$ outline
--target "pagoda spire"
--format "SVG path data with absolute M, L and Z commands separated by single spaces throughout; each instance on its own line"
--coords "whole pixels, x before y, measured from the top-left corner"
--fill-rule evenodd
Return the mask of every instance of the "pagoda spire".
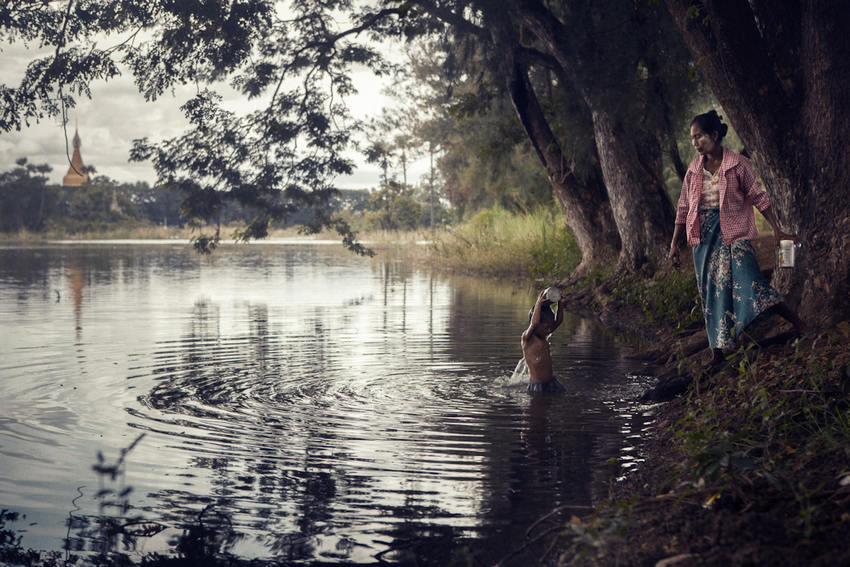
M 83 163 L 80 151 L 80 147 L 81 143 L 77 128 L 75 128 L 75 134 L 73 140 L 74 151 L 72 156 L 71 163 L 67 172 L 63 178 L 63 186 L 70 187 L 81 187 L 89 182 L 89 175 L 83 171 Z

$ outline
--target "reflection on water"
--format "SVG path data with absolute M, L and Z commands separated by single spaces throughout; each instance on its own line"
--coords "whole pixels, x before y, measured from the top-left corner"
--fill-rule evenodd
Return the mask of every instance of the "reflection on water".
M 279 557 L 298 563 L 330 562 L 447 564 L 463 545 L 487 563 L 508 554 L 536 519 L 560 505 L 568 516 L 607 494 L 607 482 L 640 459 L 632 449 L 648 419 L 626 401 L 640 387 L 624 377 L 634 367 L 615 340 L 596 325 L 569 315 L 551 340 L 556 368 L 569 393 L 556 398 L 528 398 L 523 385 L 509 384 L 534 292 L 476 280 L 439 276 L 398 262 L 365 260 L 325 247 L 227 247 L 202 258 L 182 247 L 92 245 L 0 249 L 0 506 L 28 514 L 25 545 L 43 549 L 62 549 L 68 509 L 80 518 L 99 513 L 91 464 L 97 451 L 115 455 L 143 432 L 146 436 L 126 459 L 126 484 L 135 488 L 129 500 L 142 519 L 176 529 L 211 513 L 226 518 L 235 535 L 226 544 L 240 557 Z M 145 541 L 140 552 L 167 548 L 168 530 Z M 73 545 L 90 549 L 82 536 Z

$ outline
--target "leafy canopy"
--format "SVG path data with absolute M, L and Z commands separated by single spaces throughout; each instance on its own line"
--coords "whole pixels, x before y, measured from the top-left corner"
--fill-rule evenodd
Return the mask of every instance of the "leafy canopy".
M 247 239 L 265 236 L 270 223 L 307 206 L 319 211 L 309 228 L 316 230 L 327 225 L 337 229 L 351 249 L 365 254 L 346 224 L 323 213 L 321 206 L 335 191 L 332 185 L 335 176 L 352 172 L 352 162 L 345 156 L 357 126 L 344 102 L 346 97 L 356 92 L 350 72 L 354 66 L 366 67 L 381 76 L 392 69 L 373 41 L 378 35 L 391 36 L 417 32 L 404 26 L 411 11 L 403 6 L 376 9 L 346 0 L 294 0 L 287 5 L 269 0 L 65 0 L 12 0 L 0 6 L 0 41 L 24 43 L 40 49 L 17 86 L 0 85 L 0 129 L 7 131 L 67 112 L 79 96 L 90 96 L 89 84 L 130 71 L 142 95 L 152 101 L 180 84 L 197 84 L 197 94 L 181 107 L 191 126 L 182 136 L 160 141 L 136 139 L 130 159 L 152 161 L 160 182 L 185 192 L 184 213 L 196 219 L 214 220 L 229 200 L 260 212 L 238 238 Z M 224 108 L 218 90 L 229 87 L 258 102 L 258 109 L 240 114 Z

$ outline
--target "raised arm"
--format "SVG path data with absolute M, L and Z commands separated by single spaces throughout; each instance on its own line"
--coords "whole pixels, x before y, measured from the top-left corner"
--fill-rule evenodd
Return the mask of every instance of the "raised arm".
M 524 343 L 529 335 L 533 334 L 533 333 L 540 322 L 542 305 L 545 300 L 545 289 L 540 292 L 540 293 L 535 304 L 529 324 L 529 326 L 523 334 L 522 337 Z

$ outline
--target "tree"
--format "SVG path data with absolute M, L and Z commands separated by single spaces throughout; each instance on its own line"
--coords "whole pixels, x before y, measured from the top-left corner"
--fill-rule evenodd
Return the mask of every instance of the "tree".
M 156 224 L 167 226 L 182 226 L 185 220 L 180 211 L 180 204 L 184 198 L 181 194 L 167 187 L 152 187 L 143 181 L 138 183 L 122 186 L 129 196 L 130 200 L 137 209 L 142 217 Z
M 802 318 L 821 324 L 846 316 L 850 310 L 850 208 L 847 204 L 847 189 L 850 185 L 845 138 L 850 126 L 850 11 L 842 0 L 771 2 L 760 0 L 745 2 L 724 2 L 717 0 L 667 0 L 667 4 L 705 79 L 748 150 L 772 200 L 776 214 L 783 228 L 797 233 L 803 246 L 798 265 L 792 270 L 777 270 L 774 280 L 781 289 L 789 291 L 789 301 L 799 305 Z
M 340 100 L 354 91 L 348 71 L 351 65 L 363 65 L 381 74 L 390 69 L 376 49 L 356 40 L 358 33 L 376 26 L 401 9 L 350 11 L 342 16 L 351 26 L 340 30 L 328 25 L 350 6 L 348 1 L 292 2 L 289 11 L 281 14 L 273 0 L 239 0 L 202 2 L 110 1 L 33 3 L 13 0 L 0 6 L 0 33 L 5 41 L 38 41 L 54 50 L 52 54 L 32 61 L 17 88 L 0 87 L 3 102 L 0 128 L 7 130 L 50 115 L 58 115 L 74 103 L 74 96 L 87 95 L 90 82 L 115 76 L 123 65 L 130 69 L 142 94 L 152 100 L 179 82 L 206 85 L 182 107 L 192 127 L 185 135 L 158 143 L 143 139 L 136 142 L 131 158 L 152 160 L 161 184 L 172 186 L 185 194 L 184 209 L 193 217 L 213 220 L 228 202 L 236 202 L 259 213 L 239 236 L 249 238 L 266 236 L 269 223 L 295 211 L 324 202 L 334 193 L 333 176 L 351 172 L 351 162 L 344 157 L 354 125 Z M 263 109 L 240 116 L 221 107 L 221 97 L 209 88 L 227 79 L 248 98 L 263 98 Z M 351 249 L 365 253 L 343 221 L 329 219 L 319 206 L 310 227 L 334 226 Z M 118 39 L 102 48 L 104 36 Z M 212 240 L 200 238 L 201 247 Z
M 489 55 L 484 63 L 510 96 L 518 118 L 543 165 L 583 253 L 583 265 L 604 258 L 607 250 L 621 246 L 620 267 L 635 268 L 664 256 L 674 218 L 662 173 L 662 150 L 667 153 L 680 176 L 684 173 L 671 126 L 672 120 L 682 114 L 691 93 L 680 81 L 670 81 L 676 88 L 667 88 L 665 79 L 677 75 L 687 78 L 687 55 L 681 43 L 668 39 L 673 27 L 669 15 L 643 3 L 561 1 L 544 4 L 538 1 L 483 2 L 429 4 L 431 11 L 452 25 L 453 33 L 463 41 L 463 37 L 473 37 Z M 559 114 L 541 103 L 541 96 L 551 99 L 553 89 L 566 94 L 561 100 L 571 100 L 572 127 L 565 137 L 558 129 Z M 596 142 L 587 164 L 576 161 L 574 152 L 565 153 L 565 143 L 586 136 Z
M 33 231 L 41 230 L 52 201 L 55 201 L 55 196 L 52 192 L 48 194 L 46 174 L 50 172 L 52 168 L 46 164 L 29 164 L 27 158 L 21 158 L 16 161 L 17 167 L 10 171 L 0 173 L 0 231 L 7 232 L 17 232 L 25 229 Z
M 676 150 L 669 133 L 663 134 L 668 124 L 653 124 L 647 119 L 667 116 L 673 99 L 667 95 L 656 50 L 649 48 L 657 34 L 648 33 L 654 28 L 665 27 L 665 15 L 647 6 L 616 1 L 585 2 L 568 0 L 553 3 L 551 9 L 540 0 L 515 0 L 512 4 L 514 17 L 527 25 L 557 61 L 564 78 L 569 81 L 586 105 L 591 117 L 596 145 L 606 187 L 621 241 L 620 265 L 631 268 L 639 267 L 649 260 L 662 257 L 672 231 L 673 216 L 662 173 L 662 142 L 671 152 Z M 645 109 L 654 105 L 662 107 L 661 112 L 648 113 Z M 680 72 L 684 71 L 684 60 L 680 60 Z
M 588 122 L 564 117 L 562 110 L 571 108 L 570 95 L 561 96 L 555 101 L 552 92 L 563 90 L 563 83 L 553 90 L 551 77 L 540 73 L 512 88 L 513 68 L 506 64 L 520 48 L 514 26 L 502 18 L 505 34 L 494 37 L 492 22 L 485 18 L 488 8 L 497 17 L 504 16 L 504 10 L 493 5 L 472 3 L 482 13 L 474 12 L 470 18 L 462 18 L 463 9 L 440 11 L 440 17 L 451 24 L 442 36 L 427 41 L 414 55 L 411 68 L 421 88 L 415 97 L 432 110 L 419 126 L 424 140 L 439 140 L 443 153 L 439 160 L 447 197 L 461 217 L 466 210 L 497 203 L 509 208 L 531 208 L 540 203 L 550 202 L 552 192 L 558 199 L 581 248 L 585 267 L 609 257 L 618 246 L 619 242 L 598 165 L 593 163 L 595 152 L 587 152 L 581 139 Z M 547 108 L 538 101 L 535 88 L 549 93 Z M 554 133 L 552 124 L 569 124 L 568 132 Z M 529 158 L 543 163 L 544 168 L 533 172 Z M 523 72 L 528 78 L 531 73 L 523 61 Z M 495 43 L 497 37 L 505 39 L 502 43 Z
M 388 184 L 390 180 L 389 173 L 389 169 L 391 165 L 393 157 L 393 150 L 387 143 L 382 140 L 376 140 L 369 144 L 365 149 L 363 153 L 367 163 L 378 165 L 381 169 L 380 185 L 384 186 Z
M 518 117 L 546 171 L 549 180 L 567 218 L 567 222 L 574 234 L 582 255 L 580 270 L 605 259 L 618 244 L 616 227 L 612 216 L 611 205 L 599 175 L 582 180 L 576 173 L 551 127 L 528 77 L 528 67 L 520 56 L 520 47 L 516 31 L 504 12 L 491 5 L 491 20 L 489 27 L 502 76 Z
M 320 2 L 292 1 L 284 11 L 273 0 L 224 0 L 192 3 L 151 0 L 123 3 L 100 0 L 32 5 L 21 0 L 0 7 L 0 25 L 7 40 L 39 40 L 55 52 L 31 63 L 19 87 L 0 91 L 5 103 L 0 126 L 7 129 L 44 115 L 60 113 L 77 96 L 86 94 L 89 82 L 114 76 L 123 64 L 132 71 L 141 92 L 148 98 L 156 98 L 176 83 L 199 83 L 199 93 L 182 107 L 192 126 L 185 135 L 160 142 L 138 140 L 131 157 L 152 160 L 161 182 L 185 193 L 184 210 L 199 218 L 215 219 L 229 201 L 258 212 L 241 237 L 264 237 L 270 223 L 300 209 L 314 207 L 317 213 L 310 227 L 335 226 L 354 249 L 361 251 L 348 227 L 324 214 L 321 206 L 333 193 L 333 177 L 351 171 L 351 163 L 345 156 L 356 127 L 343 102 L 354 91 L 350 68 L 360 64 L 382 75 L 392 70 L 374 40 L 446 36 L 478 44 L 499 84 L 509 92 L 519 119 L 541 161 L 588 264 L 605 258 L 623 239 L 622 266 L 637 266 L 656 251 L 669 226 L 670 207 L 660 182 L 660 143 L 653 127 L 636 127 L 603 96 L 604 89 L 586 83 L 599 77 L 583 70 L 593 68 L 577 51 L 556 37 L 560 31 L 578 34 L 583 24 L 595 22 L 618 3 L 588 12 L 580 2 L 554 1 L 552 9 L 532 0 L 409 0 L 376 4 L 334 0 Z M 555 85 L 579 94 L 596 143 L 598 166 L 584 174 L 575 168 L 535 91 L 541 68 L 555 76 L 543 85 L 548 92 Z M 615 59 L 617 38 L 595 39 L 603 31 L 591 25 L 582 37 L 586 43 L 604 45 L 631 87 L 644 68 L 635 64 L 634 53 L 628 52 Z M 261 99 L 263 108 L 240 116 L 224 108 L 213 87 L 227 79 L 247 97 Z M 104 34 L 119 38 L 113 45 L 102 47 Z M 572 10 L 582 18 L 563 18 Z M 565 27 L 575 19 L 579 30 Z

